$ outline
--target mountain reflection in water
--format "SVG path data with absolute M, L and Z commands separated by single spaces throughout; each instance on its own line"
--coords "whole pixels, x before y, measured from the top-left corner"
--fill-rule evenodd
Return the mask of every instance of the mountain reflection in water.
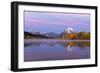
M 79 40 L 74 41 L 70 41 L 66 40 L 68 41 L 58 40 L 60 41 L 54 40 L 46 40 L 48 41 L 44 40 L 39 40 L 41 41 L 37 40 L 39 41 L 33 40 L 25 40 L 24 45 L 25 46 L 24 51 L 24 60 L 25 62 L 32 61 L 42 61 L 47 60 L 45 61 L 50 60 L 65 60 L 70 59 L 68 60 L 73 59 L 85 59 L 90 58 L 90 43 L 89 39 L 88 41 L 83 40 L 85 41 L 77 41 Z

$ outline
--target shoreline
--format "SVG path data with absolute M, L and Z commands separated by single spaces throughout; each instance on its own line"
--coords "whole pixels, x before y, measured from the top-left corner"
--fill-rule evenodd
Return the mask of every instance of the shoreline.
M 24 41 L 91 41 L 89 40 L 71 40 L 59 39 L 24 39 Z

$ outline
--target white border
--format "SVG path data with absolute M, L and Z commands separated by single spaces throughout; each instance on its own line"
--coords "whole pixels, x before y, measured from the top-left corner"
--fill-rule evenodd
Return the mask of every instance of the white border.
M 58 66 L 63 66 L 67 65 L 65 66 L 78 65 L 93 64 L 95 64 L 95 10 L 91 9 L 85 9 L 71 8 L 67 8 L 53 7 L 39 6 L 31 6 L 19 5 L 18 8 L 19 13 L 18 16 L 18 22 L 19 20 L 18 25 L 18 30 L 19 34 L 18 39 L 19 37 L 18 43 L 19 47 L 18 45 L 18 68 L 30 68 L 43 67 Z M 24 41 L 23 43 L 24 39 L 24 32 L 23 34 L 24 27 L 23 16 L 23 12 L 24 10 L 37 11 L 48 11 L 59 12 L 63 11 L 64 12 L 81 13 L 90 13 L 91 15 L 91 30 L 90 28 L 91 32 L 91 48 L 90 52 L 91 50 L 90 57 L 92 58 L 88 59 L 73 60 L 66 60 L 52 61 L 39 61 L 35 62 L 37 61 L 33 62 L 24 62 Z

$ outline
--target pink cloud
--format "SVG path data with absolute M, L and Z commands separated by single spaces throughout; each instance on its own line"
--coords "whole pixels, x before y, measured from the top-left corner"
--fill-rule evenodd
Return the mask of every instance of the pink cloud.
M 61 16 L 65 16 L 65 14 L 57 13 L 52 13 L 48 14 L 51 16 L 51 19 L 54 18 L 57 20 L 53 21 L 55 20 L 49 20 L 38 18 L 34 18 L 34 19 L 30 17 L 30 18 L 25 20 L 25 22 L 30 23 L 34 23 L 32 24 L 38 23 L 36 24 L 41 24 L 41 23 L 45 25 L 45 24 L 49 24 L 53 26 L 56 25 L 61 25 L 62 27 L 62 24 L 70 25 L 82 23 L 82 21 L 78 18 L 71 19 L 69 18 L 70 19 L 63 17 L 65 18 L 60 18 Z M 80 13 L 81 14 L 89 15 L 88 14 L 88 13 Z M 70 13 L 68 14 L 78 14 L 79 15 L 79 13 Z M 31 24 L 26 24 L 29 25 Z
M 50 21 L 42 19 L 30 19 L 26 20 L 27 23 L 31 23 L 36 24 L 34 23 L 40 24 L 41 24 L 41 23 L 45 25 L 46 24 L 50 24 L 51 26 L 58 25 L 62 26 L 62 24 L 67 24 L 65 25 L 69 24 L 68 25 L 76 23 L 80 23 L 79 22 L 78 20 L 74 20 L 64 19 L 57 19 L 57 21 Z M 29 25 L 31 24 L 26 24 Z

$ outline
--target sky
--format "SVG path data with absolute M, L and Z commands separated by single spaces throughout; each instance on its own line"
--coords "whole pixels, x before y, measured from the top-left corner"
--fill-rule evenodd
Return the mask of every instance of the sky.
M 75 13 L 65 12 L 67 13 L 61 12 L 46 12 L 30 11 L 24 11 L 24 31 L 31 32 L 38 32 L 42 33 L 51 32 L 60 33 L 68 29 L 68 28 L 72 28 L 74 31 L 75 32 L 82 32 L 80 31 L 90 32 L 90 14 L 88 13 Z

